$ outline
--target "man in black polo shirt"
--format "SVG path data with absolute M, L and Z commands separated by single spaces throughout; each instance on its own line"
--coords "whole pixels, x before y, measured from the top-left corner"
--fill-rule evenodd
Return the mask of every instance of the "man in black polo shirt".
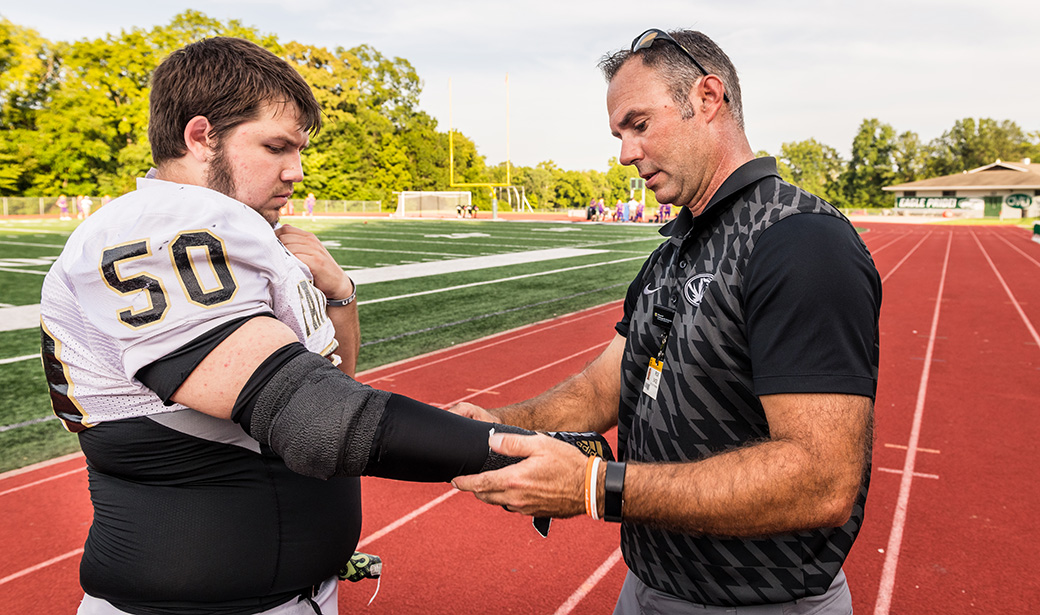
M 455 411 L 535 429 L 606 430 L 617 424 L 619 463 L 588 461 L 564 447 L 542 439 L 500 434 L 491 437 L 492 450 L 529 459 L 509 468 L 453 481 L 483 500 L 527 515 L 564 517 L 584 513 L 622 523 L 621 542 L 629 572 L 615 613 L 688 613 L 692 602 L 712 613 L 753 606 L 753 613 L 851 613 L 851 599 L 841 568 L 862 523 L 869 476 L 873 405 L 877 381 L 880 280 L 867 249 L 846 219 L 828 203 L 780 179 L 772 158 L 755 159 L 744 133 L 740 89 L 735 70 L 724 53 L 702 33 L 650 30 L 600 64 L 609 82 L 607 101 L 611 131 L 622 141 L 620 162 L 634 165 L 661 202 L 682 206 L 676 219 L 661 229 L 666 241 L 652 253 L 629 288 L 617 334 L 606 350 L 580 373 L 534 399 L 488 412 L 467 404 Z

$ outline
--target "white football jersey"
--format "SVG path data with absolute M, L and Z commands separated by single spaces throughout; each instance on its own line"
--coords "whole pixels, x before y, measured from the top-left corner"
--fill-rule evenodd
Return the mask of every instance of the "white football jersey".
M 333 324 L 327 319 L 325 297 L 314 287 L 309 269 L 279 242 L 268 222 L 247 205 L 207 188 L 139 178 L 136 191 L 112 201 L 80 225 L 45 278 L 40 302 L 44 361 L 55 412 L 73 432 L 101 422 L 184 409 L 179 405 L 165 406 L 156 394 L 134 378 L 137 371 L 216 327 L 243 316 L 270 312 L 292 329 L 308 349 L 331 358 L 336 346 Z

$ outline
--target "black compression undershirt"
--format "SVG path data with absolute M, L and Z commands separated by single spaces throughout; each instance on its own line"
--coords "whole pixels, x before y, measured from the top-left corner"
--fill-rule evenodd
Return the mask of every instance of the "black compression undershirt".
M 172 405 L 170 398 L 208 354 L 218 346 L 240 327 L 250 320 L 257 317 L 276 317 L 271 313 L 262 313 L 237 318 L 226 322 L 210 330 L 169 354 L 141 368 L 136 372 L 135 377 L 159 396 L 165 405 Z

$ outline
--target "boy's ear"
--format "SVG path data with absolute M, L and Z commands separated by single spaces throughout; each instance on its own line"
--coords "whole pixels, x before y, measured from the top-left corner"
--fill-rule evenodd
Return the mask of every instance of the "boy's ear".
M 208 161 L 211 155 L 213 148 L 213 144 L 210 134 L 212 127 L 208 119 L 204 116 L 195 116 L 186 125 L 184 131 L 184 140 L 189 153 L 200 163 L 204 163 Z

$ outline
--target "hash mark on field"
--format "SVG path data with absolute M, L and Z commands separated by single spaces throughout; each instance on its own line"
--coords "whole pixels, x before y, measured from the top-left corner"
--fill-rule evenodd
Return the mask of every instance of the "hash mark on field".
M 887 443 L 883 445 L 888 448 L 894 448 L 902 450 L 908 450 L 908 446 L 903 445 Z M 936 449 L 931 449 L 918 447 L 916 450 L 922 452 L 926 452 L 936 454 L 942 453 Z
M 924 478 L 939 479 L 940 477 L 935 474 L 922 473 L 918 472 L 914 472 L 912 476 L 919 478 Z M 901 475 L 903 474 L 903 470 L 897 469 L 883 468 L 879 467 L 874 469 L 878 470 L 877 471 Z

